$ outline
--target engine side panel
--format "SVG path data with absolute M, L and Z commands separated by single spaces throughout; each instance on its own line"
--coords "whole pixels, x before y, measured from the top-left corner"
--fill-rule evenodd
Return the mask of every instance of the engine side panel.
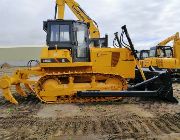
M 124 78 L 134 78 L 135 76 L 135 68 L 136 64 L 135 63 L 134 58 L 129 50 L 124 48 L 91 48 L 91 60 L 93 68 L 93 72 L 102 73 L 107 73 L 112 74 L 119 75 Z

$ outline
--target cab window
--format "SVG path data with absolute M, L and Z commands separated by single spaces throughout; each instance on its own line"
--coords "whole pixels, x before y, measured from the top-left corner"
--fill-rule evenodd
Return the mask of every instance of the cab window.
M 51 36 L 50 41 L 54 41 L 53 42 L 59 41 L 59 25 L 51 25 Z
M 156 53 L 156 51 L 157 50 L 154 49 L 150 50 L 150 55 L 149 53 L 150 57 L 155 57 Z
M 69 30 L 70 32 L 69 26 L 70 25 L 60 25 L 60 42 L 65 42 L 70 41 L 70 37 Z
M 55 42 L 69 42 L 70 40 L 70 30 L 69 25 L 51 25 L 51 32 L 50 41 Z
M 172 50 L 168 49 L 166 51 L 165 49 L 166 57 L 168 57 L 169 58 L 173 56 L 173 54 Z
M 77 23 L 76 28 L 76 39 L 78 43 L 77 50 L 77 57 L 82 58 L 83 58 L 87 57 L 87 46 L 88 48 L 87 43 L 87 39 L 86 41 L 87 35 L 87 27 L 84 25 L 78 25 Z
M 142 54 L 142 56 L 143 60 L 144 58 L 148 58 L 149 57 L 149 53 L 145 52 Z

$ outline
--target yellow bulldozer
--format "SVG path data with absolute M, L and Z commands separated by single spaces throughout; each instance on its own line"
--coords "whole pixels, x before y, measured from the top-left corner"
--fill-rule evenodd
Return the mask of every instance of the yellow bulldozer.
M 118 100 L 122 97 L 158 97 L 173 102 L 178 102 L 173 95 L 172 83 L 169 74 L 165 72 L 151 72 L 147 71 L 143 72 L 139 63 L 137 55 L 127 30 L 126 26 L 122 26 L 122 33 L 119 38 L 118 33 L 115 34 L 115 42 L 117 42 L 116 48 L 112 48 L 108 47 L 108 37 L 101 38 L 97 24 L 90 18 L 74 0 L 56 0 L 55 19 L 45 21 L 43 25 L 45 33 L 47 33 L 46 44 L 41 53 L 39 66 L 35 67 L 31 67 L 31 60 L 28 64 L 28 68 L 16 70 L 12 76 L 3 75 L 0 79 L 0 87 L 2 90 L 3 96 L 9 101 L 15 104 L 19 103 L 13 96 L 10 90 L 11 85 L 15 85 L 18 94 L 25 97 L 28 95 L 21 88 L 22 84 L 39 98 L 42 102 L 49 103 L 66 103 L 111 101 Z M 64 13 L 65 3 L 72 10 L 79 20 L 64 20 Z M 138 68 L 139 76 L 135 77 L 136 68 Z M 129 43 L 125 43 L 124 39 L 126 37 Z
M 173 79 L 179 79 L 180 77 L 180 41 L 179 32 L 175 33 L 177 34 L 171 35 L 173 36 L 167 38 L 159 43 L 158 44 L 157 46 L 153 47 L 150 48 L 150 50 L 149 57 L 144 59 L 142 65 L 142 67 L 151 67 L 154 69 L 158 70 L 167 69 L 171 74 Z M 171 42 L 173 43 L 172 47 L 167 44 Z

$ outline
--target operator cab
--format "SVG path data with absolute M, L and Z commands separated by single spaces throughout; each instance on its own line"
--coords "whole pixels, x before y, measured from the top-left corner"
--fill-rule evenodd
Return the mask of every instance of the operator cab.
M 62 49 L 66 49 L 70 51 L 72 56 L 73 62 L 88 62 L 90 61 L 89 38 L 88 25 L 85 23 L 80 21 L 70 20 L 49 20 L 44 22 L 44 27 L 43 25 L 44 30 L 47 34 L 46 41 L 49 50 Z
M 150 50 L 150 57 L 158 57 L 163 58 L 164 57 L 169 58 L 173 56 L 173 50 L 171 46 L 155 46 L 157 47 L 152 47 Z
M 144 60 L 144 59 L 149 57 L 149 52 L 151 51 L 147 50 L 141 50 L 137 52 L 138 57 L 140 60 Z

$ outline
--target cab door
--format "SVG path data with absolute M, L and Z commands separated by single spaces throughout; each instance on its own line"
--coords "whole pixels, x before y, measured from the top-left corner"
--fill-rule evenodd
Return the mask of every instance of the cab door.
M 77 62 L 89 62 L 90 60 L 89 44 L 89 38 L 87 25 L 83 23 L 75 23 L 75 40 L 76 40 L 74 51 L 74 61 Z

